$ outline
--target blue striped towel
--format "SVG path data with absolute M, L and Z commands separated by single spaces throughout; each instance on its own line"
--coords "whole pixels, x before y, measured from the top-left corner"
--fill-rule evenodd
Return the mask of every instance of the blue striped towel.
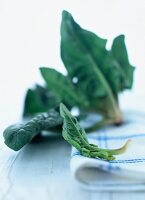
M 128 150 L 124 154 L 116 156 L 116 160 L 112 161 L 106 161 L 99 159 L 95 158 L 89 158 L 81 156 L 78 151 L 74 147 L 72 150 L 72 154 L 70 166 L 71 166 L 71 171 L 74 177 L 79 184 L 83 187 L 87 189 L 93 190 L 114 191 L 132 191 L 145 190 L 145 115 L 141 113 L 131 112 L 124 113 L 125 121 L 124 125 L 116 127 L 110 126 L 111 127 L 106 127 L 100 130 L 95 133 L 90 134 L 88 139 L 92 143 L 96 144 L 102 148 L 118 148 L 122 146 L 128 139 L 132 140 L 131 144 Z M 91 116 L 85 123 L 89 123 L 93 121 L 95 117 Z

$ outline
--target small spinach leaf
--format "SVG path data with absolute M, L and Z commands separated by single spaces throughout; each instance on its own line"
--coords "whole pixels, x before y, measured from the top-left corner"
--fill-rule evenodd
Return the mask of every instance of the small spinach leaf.
M 60 106 L 60 113 L 63 119 L 63 129 L 62 134 L 64 138 L 67 142 L 73 146 L 79 151 L 81 155 L 88 157 L 96 158 L 100 158 L 110 161 L 108 160 L 113 160 L 115 159 L 114 155 L 116 155 L 124 153 L 127 149 L 130 142 L 130 140 L 127 141 L 124 146 L 118 149 L 103 149 L 94 144 L 90 144 L 87 138 L 85 131 L 80 125 L 75 117 L 74 118 L 64 104 L 61 103 Z

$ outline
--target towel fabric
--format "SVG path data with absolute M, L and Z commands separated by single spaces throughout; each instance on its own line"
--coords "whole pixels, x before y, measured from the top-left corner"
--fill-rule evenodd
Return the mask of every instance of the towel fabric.
M 88 139 L 92 143 L 96 144 L 100 147 L 109 149 L 118 148 L 122 146 L 129 139 L 131 139 L 131 143 L 128 149 L 124 154 L 116 156 L 116 160 L 108 162 L 101 159 L 95 158 L 89 158 L 81 156 L 78 151 L 74 148 L 72 148 L 72 155 L 70 164 L 72 173 L 77 182 L 79 182 L 81 186 L 87 189 L 92 190 L 115 191 L 138 191 L 145 190 L 145 114 L 136 112 L 124 112 L 125 123 L 120 126 L 109 126 L 104 128 L 89 135 Z M 88 125 L 94 121 L 96 117 L 92 114 L 84 123 Z

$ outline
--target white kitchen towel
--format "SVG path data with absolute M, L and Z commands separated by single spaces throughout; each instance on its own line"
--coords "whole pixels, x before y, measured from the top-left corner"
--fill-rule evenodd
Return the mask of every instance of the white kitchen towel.
M 116 156 L 116 160 L 108 162 L 101 159 L 95 158 L 89 158 L 81 156 L 78 151 L 74 147 L 72 150 L 72 154 L 70 166 L 71 166 L 71 171 L 76 181 L 83 187 L 90 190 L 116 191 L 138 191 L 145 190 L 145 115 L 141 113 L 133 112 L 124 112 L 125 123 L 120 126 L 109 126 L 89 135 L 89 141 L 96 144 L 102 148 L 109 148 L 107 149 L 117 148 L 121 147 L 128 139 L 131 139 L 131 143 L 128 149 L 124 154 Z M 96 116 L 92 116 L 84 123 L 92 123 Z

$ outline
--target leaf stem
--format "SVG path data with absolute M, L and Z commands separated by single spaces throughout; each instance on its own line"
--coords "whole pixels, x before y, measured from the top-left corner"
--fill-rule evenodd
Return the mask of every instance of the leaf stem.
M 108 98 L 109 96 L 110 103 L 112 107 L 111 109 L 113 112 L 108 113 L 112 116 L 107 116 L 115 120 L 112 121 L 113 124 L 113 122 L 116 123 L 120 123 L 122 120 L 122 114 L 120 110 L 119 105 L 113 94 L 111 89 L 108 83 L 103 74 L 99 68 L 94 58 L 94 56 L 91 57 L 89 53 L 89 55 L 90 61 L 92 62 L 92 66 L 94 70 L 95 73 L 97 74 L 99 78 L 102 83 L 102 84 L 108 93 Z M 113 113 L 113 117 L 112 115 Z
M 113 154 L 114 155 L 118 155 L 124 153 L 128 148 L 131 142 L 130 138 L 121 148 L 115 149 L 106 149 L 107 152 L 112 155 Z

